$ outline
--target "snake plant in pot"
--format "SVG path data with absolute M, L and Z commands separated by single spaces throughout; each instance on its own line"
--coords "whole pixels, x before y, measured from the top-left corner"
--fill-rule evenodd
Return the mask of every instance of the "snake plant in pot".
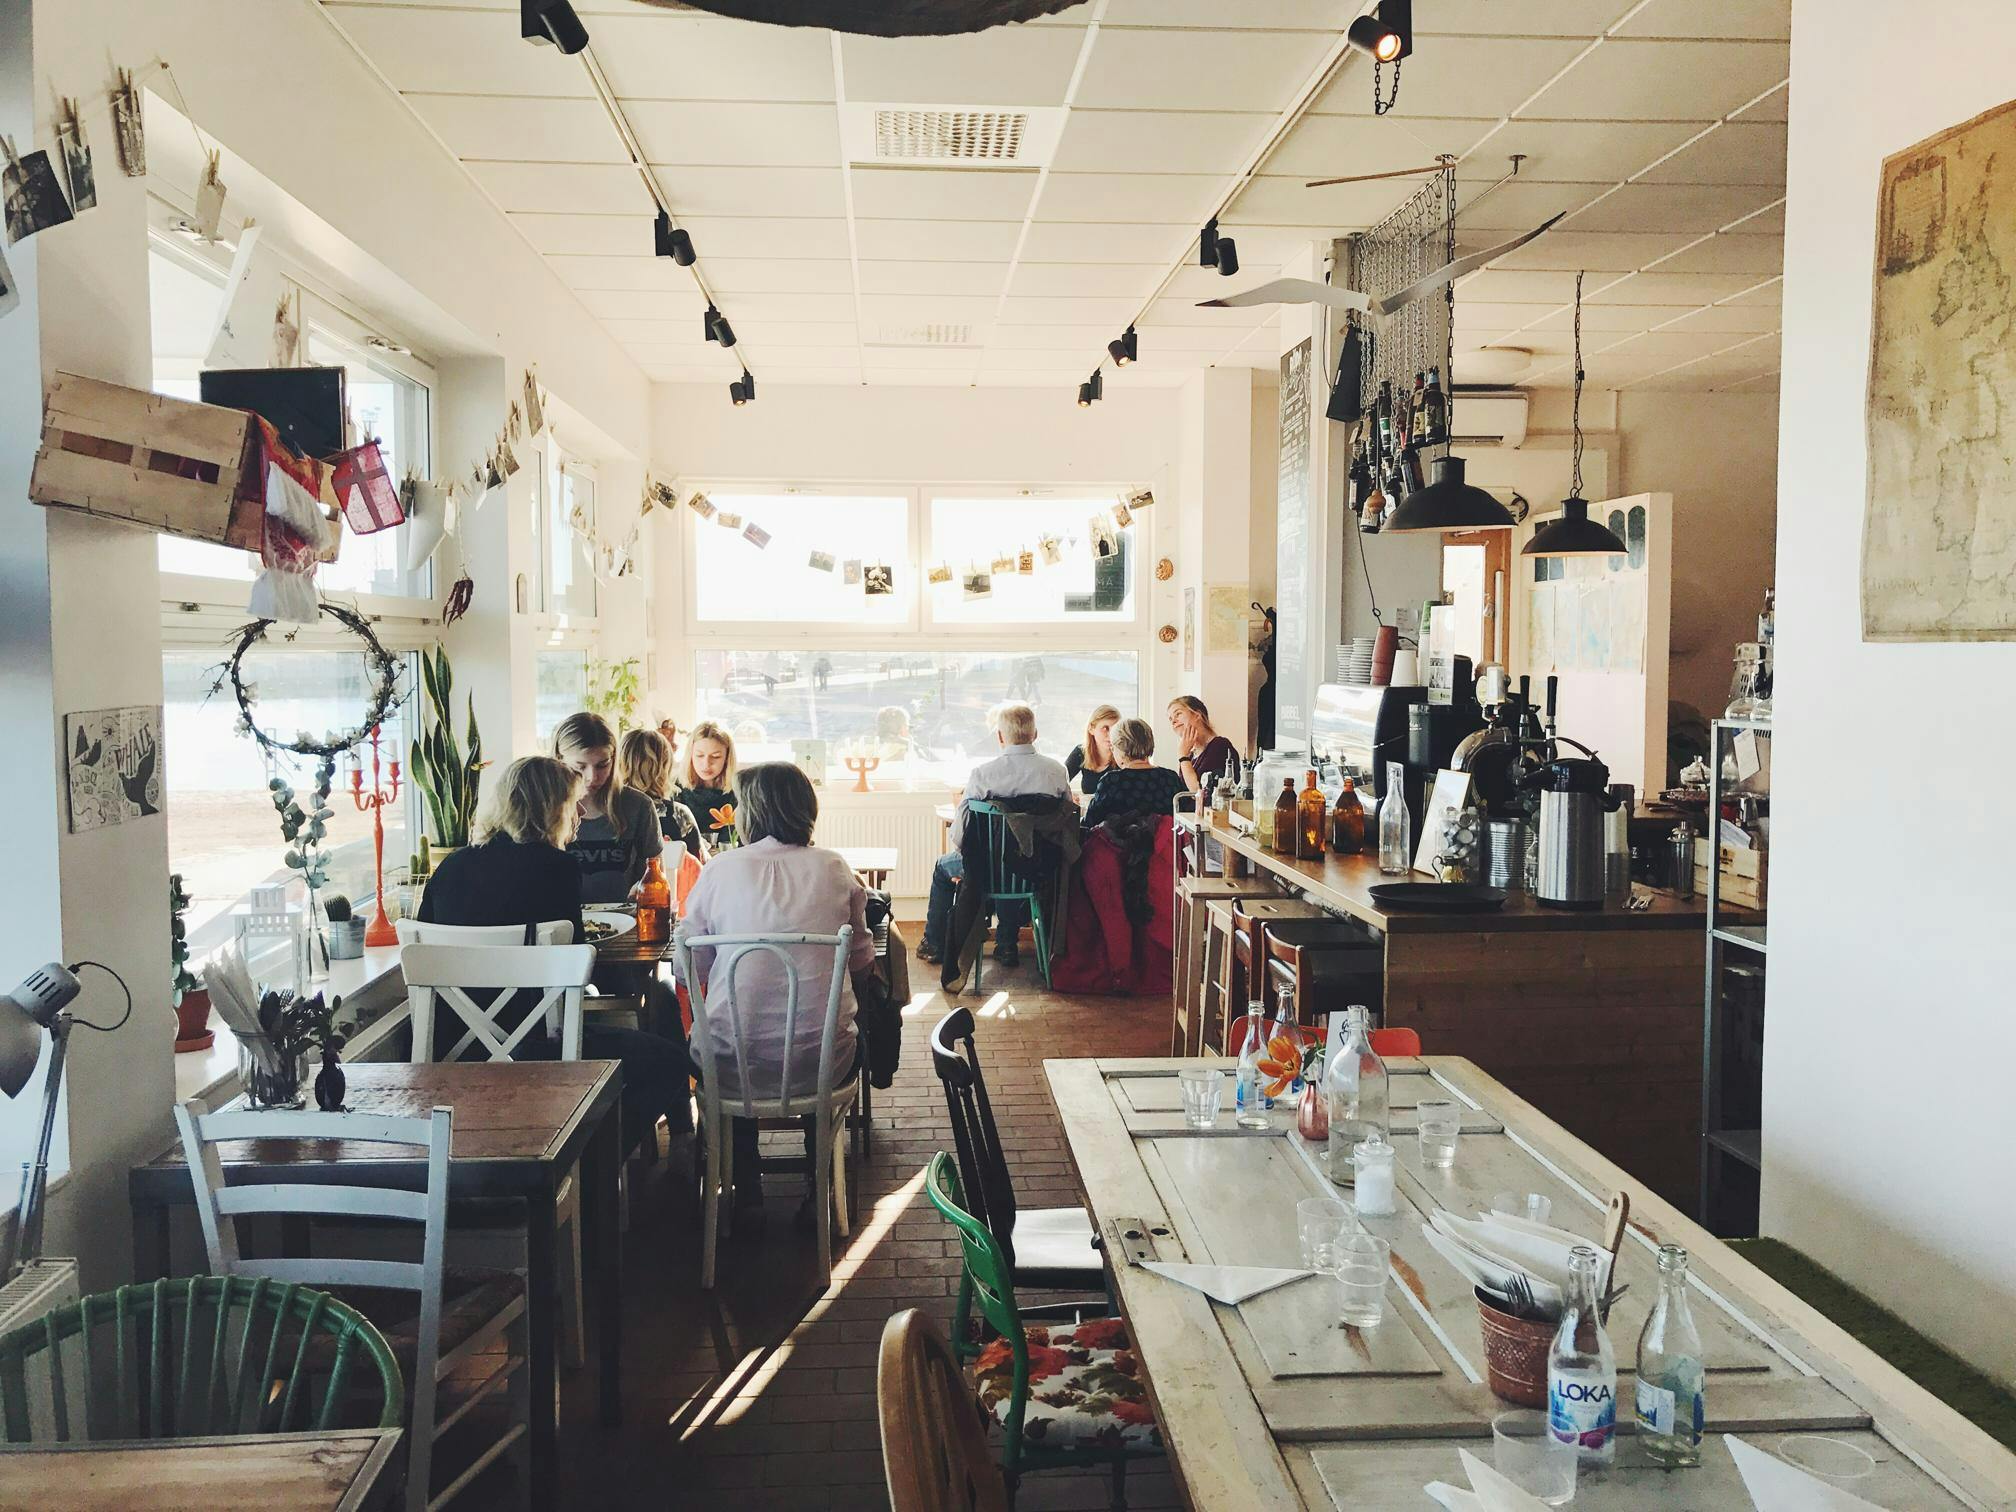
M 452 669 L 443 647 L 421 654 L 421 672 L 428 705 L 421 717 L 421 732 L 412 744 L 408 772 L 423 794 L 436 854 L 469 843 L 482 767 L 480 736 L 473 708 L 473 695 L 466 700 L 466 752 L 456 740 L 453 724 Z

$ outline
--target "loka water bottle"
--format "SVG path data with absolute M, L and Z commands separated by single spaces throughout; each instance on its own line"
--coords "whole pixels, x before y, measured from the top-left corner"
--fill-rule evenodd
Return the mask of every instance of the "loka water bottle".
M 1260 1064 L 1266 1053 L 1267 1029 L 1260 1003 L 1254 1002 L 1249 1013 L 1241 1020 L 1234 1034 L 1238 1055 L 1236 1077 L 1236 1122 L 1240 1127 L 1264 1129 L 1270 1127 L 1269 1113 L 1273 1101 L 1263 1094 Z
M 1649 1457 L 1658 1464 L 1676 1467 L 1700 1465 L 1705 1423 L 1703 1344 L 1691 1316 L 1686 1287 L 1688 1255 L 1680 1246 L 1664 1245 L 1656 1252 L 1661 1291 L 1653 1312 L 1649 1315 L 1638 1342 L 1635 1408 L 1640 1438 Z
M 1603 1259 L 1593 1247 L 1578 1245 L 1570 1252 L 1568 1300 L 1548 1357 L 1549 1430 L 1556 1441 L 1574 1445 L 1583 1465 L 1609 1465 L 1615 1460 L 1616 1372 L 1612 1347 L 1600 1319 L 1598 1295 Z

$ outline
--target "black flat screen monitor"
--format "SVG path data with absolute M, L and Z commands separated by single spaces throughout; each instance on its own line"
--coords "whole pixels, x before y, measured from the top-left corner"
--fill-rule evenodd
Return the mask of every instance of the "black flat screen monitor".
M 272 424 L 282 440 L 296 452 L 315 458 L 326 458 L 345 449 L 345 370 L 340 367 L 210 370 L 200 374 L 200 398 L 205 403 L 254 412 Z

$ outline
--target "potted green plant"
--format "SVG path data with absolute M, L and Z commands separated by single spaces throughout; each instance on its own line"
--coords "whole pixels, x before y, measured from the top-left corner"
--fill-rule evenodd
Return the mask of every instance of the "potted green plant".
M 620 732 L 632 726 L 641 698 L 642 689 L 639 658 L 632 657 L 613 662 L 596 659 L 590 663 L 585 705 L 588 710 L 601 716 Z
M 323 903 L 323 910 L 329 926 L 327 941 L 328 954 L 331 961 L 361 959 L 364 951 L 366 920 L 355 915 L 351 902 L 345 895 L 332 894 Z
M 214 1032 L 208 1028 L 211 1005 L 209 994 L 189 968 L 190 950 L 187 939 L 185 915 L 191 901 L 180 873 L 171 873 L 170 880 L 172 990 L 172 1003 L 177 1019 L 175 1049 L 179 1054 L 207 1050 L 214 1043 Z
M 421 652 L 421 670 L 426 699 L 420 735 L 413 741 L 407 772 L 422 792 L 436 855 L 468 844 L 475 811 L 482 767 L 480 736 L 473 709 L 473 695 L 466 700 L 466 753 L 456 739 L 453 726 L 452 669 L 444 649 L 438 647 L 432 652 Z

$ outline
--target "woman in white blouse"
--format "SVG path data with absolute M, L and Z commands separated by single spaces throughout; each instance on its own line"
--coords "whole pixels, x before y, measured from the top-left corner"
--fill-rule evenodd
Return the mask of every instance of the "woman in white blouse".
M 812 845 L 818 802 L 809 778 L 793 763 L 766 762 L 745 768 L 734 778 L 740 845 L 717 854 L 702 871 L 686 902 L 681 928 L 686 937 L 785 933 L 836 934 L 842 925 L 852 925 L 847 967 L 856 981 L 873 975 L 875 952 L 865 913 L 866 892 L 840 853 Z M 794 1089 L 816 1085 L 826 986 L 833 965 L 830 949 L 818 946 L 787 946 L 799 978 L 799 1012 L 790 1046 L 784 1044 L 785 980 L 781 964 L 767 952 L 752 955 L 732 971 L 732 989 L 757 1091 L 775 1096 L 788 1053 Z M 727 1015 L 730 972 L 722 971 L 719 984 L 710 984 L 708 1029 L 723 1093 L 732 1099 L 740 1089 Z M 754 1122 L 737 1118 L 734 1123 L 737 1208 L 762 1204 Z M 855 995 L 843 991 L 835 1040 L 835 1082 L 850 1076 L 856 1060 Z M 695 969 L 708 980 L 715 951 L 695 950 Z M 815 1221 L 809 1195 L 797 1216 L 802 1225 Z M 806 1142 L 809 1157 L 814 1134 L 807 1119 Z

